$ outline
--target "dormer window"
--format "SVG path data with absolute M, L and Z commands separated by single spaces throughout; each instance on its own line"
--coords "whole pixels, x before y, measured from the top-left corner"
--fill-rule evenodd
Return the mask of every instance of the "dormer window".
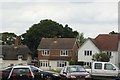
M 18 60 L 22 60 L 23 56 L 22 55 L 18 55 Z

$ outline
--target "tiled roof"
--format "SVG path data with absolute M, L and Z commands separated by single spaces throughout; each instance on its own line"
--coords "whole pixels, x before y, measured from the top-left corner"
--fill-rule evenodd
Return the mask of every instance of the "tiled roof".
M 18 59 L 18 55 L 23 55 L 23 60 L 26 60 L 29 53 L 30 55 L 31 52 L 28 47 L 24 45 L 20 45 L 16 48 L 14 48 L 14 45 L 0 45 L 1 48 L 2 46 L 2 51 L 3 59 L 6 60 L 17 60 Z
M 92 39 L 93 42 L 98 48 L 99 49 L 102 51 L 117 51 L 118 49 L 118 43 L 120 40 L 120 35 L 118 34 L 102 34 L 98 35 L 95 39 Z
M 76 38 L 42 38 L 42 39 L 39 46 L 38 45 L 38 49 L 72 49 L 76 41 Z

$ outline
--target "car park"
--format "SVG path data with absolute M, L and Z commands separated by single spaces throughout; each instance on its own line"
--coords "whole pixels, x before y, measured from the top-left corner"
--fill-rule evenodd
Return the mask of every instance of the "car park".
M 26 65 L 17 65 L 19 66 L 14 66 L 10 67 L 7 69 L 6 69 L 3 71 L 1 72 L 6 72 L 4 75 L 3 77 L 2 75 L 2 80 L 59 80 L 60 78 L 58 73 L 52 72 L 48 71 L 50 72 L 46 71 L 44 71 L 41 69 L 34 66 Z M 1 74 L 3 75 L 3 73 Z
M 65 79 L 70 80 L 91 80 L 91 76 L 90 73 L 87 72 L 84 68 L 84 67 L 77 65 L 74 65 L 70 66 L 66 66 L 62 69 L 60 73 L 61 79 L 62 80 L 67 80 Z

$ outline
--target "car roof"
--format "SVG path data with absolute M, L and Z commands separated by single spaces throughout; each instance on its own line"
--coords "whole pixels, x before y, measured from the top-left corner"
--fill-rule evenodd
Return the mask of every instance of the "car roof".
M 68 66 L 64 66 L 67 67 L 80 67 L 78 66 L 83 67 L 80 65 L 70 65 Z
M 28 65 L 18 65 L 14 66 L 11 67 L 15 68 L 30 68 L 30 66 Z

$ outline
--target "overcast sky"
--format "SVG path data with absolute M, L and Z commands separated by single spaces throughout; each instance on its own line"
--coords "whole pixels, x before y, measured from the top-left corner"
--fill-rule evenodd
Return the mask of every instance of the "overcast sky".
M 18 35 L 20 35 L 26 32 L 33 24 L 37 24 L 38 23 L 42 20 L 46 19 L 50 19 L 57 22 L 64 25 L 63 26 L 66 24 L 74 30 L 76 30 L 79 32 L 83 32 L 85 37 L 89 37 L 93 38 L 97 36 L 99 34 L 106 34 L 112 31 L 114 31 L 118 32 L 118 0 L 57 0 L 59 1 L 53 0 L 31 0 L 12 0 L 8 2 L 8 0 L 1 0 L 0 13 L 0 22 L 1 22 L 0 26 L 2 26 L 0 30 L 0 32 L 12 32 Z

